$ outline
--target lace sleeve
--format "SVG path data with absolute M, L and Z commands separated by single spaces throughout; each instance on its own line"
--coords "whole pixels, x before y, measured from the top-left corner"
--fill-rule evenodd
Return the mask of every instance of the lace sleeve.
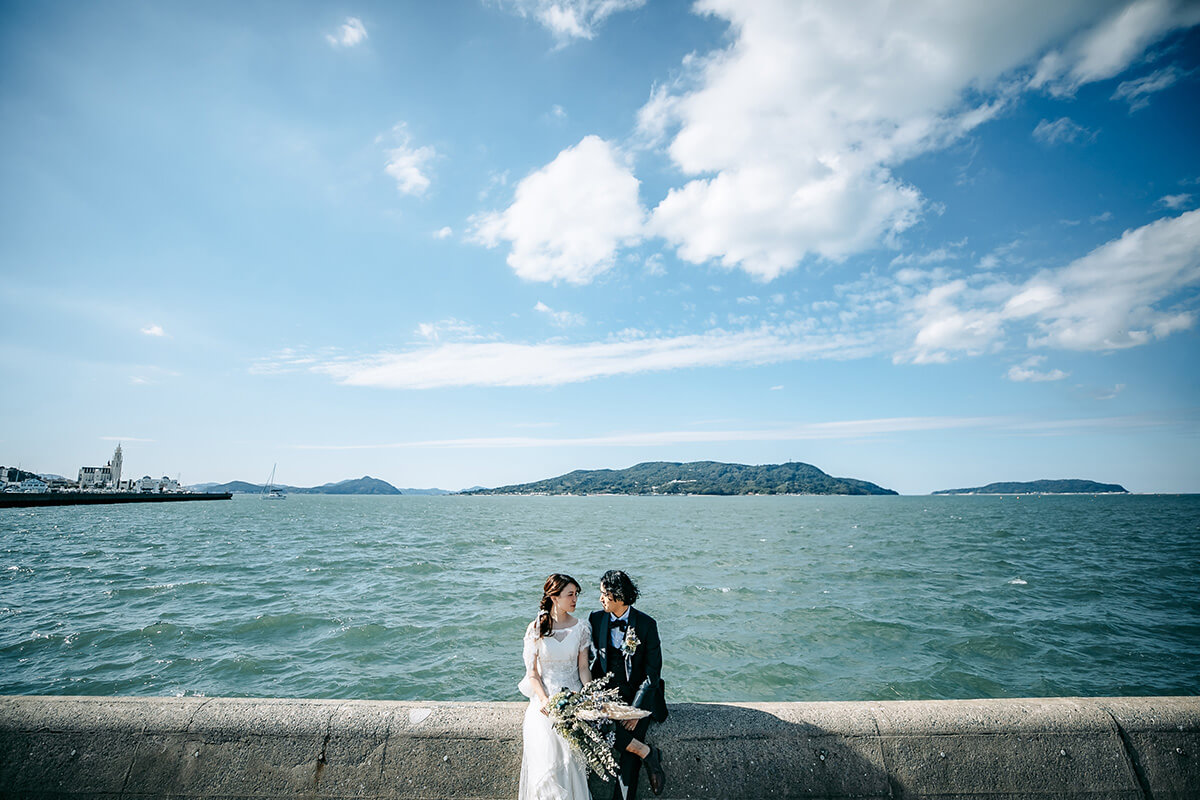
M 587 617 L 581 617 L 579 623 L 581 627 L 579 649 L 580 652 L 590 652 L 592 641 L 592 632 L 590 623 Z
M 525 670 L 522 678 L 518 685 L 518 689 L 525 697 L 534 698 L 534 693 L 532 686 L 532 676 L 536 661 L 537 646 L 536 637 L 536 620 L 527 627 L 523 640 L 522 654 Z
M 526 674 L 529 674 L 533 669 L 535 664 L 537 648 L 536 633 L 536 621 L 529 624 L 526 630 L 523 640 L 523 648 L 522 653 Z

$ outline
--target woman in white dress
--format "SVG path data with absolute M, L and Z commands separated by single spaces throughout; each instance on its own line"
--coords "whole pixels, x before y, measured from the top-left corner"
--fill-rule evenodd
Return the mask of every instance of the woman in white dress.
M 591 638 L 589 621 L 572 616 L 580 590 L 580 584 L 569 576 L 556 573 L 547 577 L 537 618 L 527 627 L 522 645 L 526 673 L 519 688 L 531 699 L 524 718 L 523 732 L 524 748 L 519 788 L 519 800 L 588 800 L 589 795 L 585 760 L 553 728 L 546 711 L 548 698 L 564 688 L 578 691 L 591 677 L 588 657 Z

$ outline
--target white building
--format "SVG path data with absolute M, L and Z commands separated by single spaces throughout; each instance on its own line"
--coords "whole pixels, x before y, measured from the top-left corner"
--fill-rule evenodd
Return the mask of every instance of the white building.
M 104 467 L 81 467 L 79 471 L 78 483 L 81 490 L 119 489 L 121 482 L 121 475 L 123 456 L 120 444 L 118 444 L 112 459 Z
M 48 484 L 44 481 L 38 478 L 30 478 L 23 480 L 20 484 L 20 492 L 39 493 L 48 491 Z

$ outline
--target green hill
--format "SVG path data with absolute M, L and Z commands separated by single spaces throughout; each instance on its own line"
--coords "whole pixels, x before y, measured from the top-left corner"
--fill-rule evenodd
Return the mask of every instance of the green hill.
M 467 491 L 463 494 L 618 494 L 641 495 L 748 495 L 753 494 L 896 495 L 894 491 L 857 479 L 832 477 L 814 466 L 798 462 L 773 465 L 748 465 L 704 461 L 687 463 L 669 462 L 646 462 L 621 470 L 579 470 L 538 482 Z
M 378 495 L 401 495 L 401 491 L 385 481 L 367 476 L 357 479 L 350 479 L 308 488 L 276 485 L 287 493 L 292 494 Z M 226 483 L 208 483 L 191 487 L 207 491 L 257 494 L 263 491 L 264 485 L 254 484 L 243 481 L 233 481 Z
M 1055 494 L 1128 493 L 1123 486 L 1116 484 L 1107 484 L 1081 479 L 1064 479 L 1062 480 L 1041 480 L 1025 482 L 998 482 L 979 487 L 935 491 L 931 494 Z

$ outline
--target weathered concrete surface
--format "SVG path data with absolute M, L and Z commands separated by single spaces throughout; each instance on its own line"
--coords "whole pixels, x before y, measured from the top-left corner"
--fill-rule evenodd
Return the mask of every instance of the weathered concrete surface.
M 1014 798 L 1200 798 L 1200 697 L 1159 697 L 838 703 L 676 704 L 667 723 L 652 729 L 651 739 L 663 748 L 669 780 L 666 798 Z M 522 703 L 440 703 L 182 698 L 0 697 L 0 798 L 392 798 L 399 800 L 515 798 L 521 755 Z M 592 783 L 596 797 L 609 797 L 602 783 Z

